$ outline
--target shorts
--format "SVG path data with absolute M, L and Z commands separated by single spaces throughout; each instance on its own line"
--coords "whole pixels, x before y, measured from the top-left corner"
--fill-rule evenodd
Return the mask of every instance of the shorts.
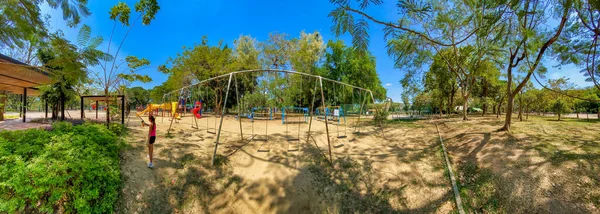
M 151 136 L 149 139 L 149 144 L 154 144 L 156 139 L 156 136 Z

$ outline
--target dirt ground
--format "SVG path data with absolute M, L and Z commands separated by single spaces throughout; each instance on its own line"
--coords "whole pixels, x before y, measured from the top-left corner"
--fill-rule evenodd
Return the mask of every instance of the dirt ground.
M 242 120 L 243 141 L 240 135 L 240 123 L 232 116 L 225 116 L 217 153 L 216 166 L 211 166 L 211 159 L 217 135 L 208 132 L 214 132 L 216 117 L 206 116 L 198 121 L 199 129 L 192 128 L 193 121 L 191 117 L 185 117 L 178 123 L 173 123 L 172 136 L 166 136 L 170 122 L 168 118 L 157 118 L 157 139 L 154 152 L 155 169 L 147 169 L 146 146 L 147 127 L 134 126 L 136 119 L 130 119 L 130 131 L 127 140 L 130 147 L 121 154 L 121 169 L 124 186 L 121 198 L 116 208 L 118 213 L 311 213 L 338 212 L 376 212 L 382 210 L 411 213 L 450 213 L 455 209 L 449 180 L 443 166 L 443 160 L 435 126 L 426 121 L 410 122 L 403 124 L 386 124 L 383 131 L 371 125 L 365 125 L 360 128 L 360 134 L 353 134 L 354 128 L 329 124 L 334 167 L 319 165 L 317 160 L 327 160 L 329 156 L 327 139 L 325 135 L 325 122 L 315 120 L 312 124 L 312 138 L 307 138 L 308 123 L 290 123 L 287 127 L 279 120 L 258 120 L 253 123 L 248 120 Z M 333 173 L 323 176 L 321 168 L 326 168 Z M 338 133 L 347 137 L 338 138 Z M 362 204 L 369 208 L 361 209 Z
M 470 121 L 462 122 L 459 118 L 440 120 L 440 128 L 450 155 L 453 160 L 453 167 L 458 170 L 459 179 L 462 186 L 461 193 L 465 207 L 471 212 L 488 213 L 600 213 L 600 177 L 597 170 L 600 165 L 600 122 L 596 120 L 585 120 L 567 119 L 558 122 L 555 118 L 530 116 L 528 121 L 519 122 L 515 117 L 511 132 L 496 132 L 503 124 L 503 118 L 472 116 Z

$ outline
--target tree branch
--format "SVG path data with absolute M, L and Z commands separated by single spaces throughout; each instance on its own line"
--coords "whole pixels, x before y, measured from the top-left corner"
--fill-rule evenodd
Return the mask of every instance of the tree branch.
M 454 46 L 460 44 L 465 41 L 476 33 L 479 29 L 479 28 L 475 29 L 464 38 L 454 43 L 448 44 L 438 41 L 435 40 L 429 37 L 423 33 L 398 25 L 388 22 L 381 21 L 359 10 L 354 9 L 346 5 L 347 6 L 341 6 L 343 9 L 356 13 L 378 24 L 384 25 L 390 27 L 402 30 L 416 35 L 432 43 L 442 46 L 447 46 L 445 47 Z

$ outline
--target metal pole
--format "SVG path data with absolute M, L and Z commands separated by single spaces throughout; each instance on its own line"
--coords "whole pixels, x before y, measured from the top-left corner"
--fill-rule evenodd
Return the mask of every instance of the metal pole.
M 316 97 L 316 93 L 317 83 L 318 79 L 316 79 L 314 88 L 313 93 L 313 98 L 311 104 L 311 108 L 309 113 L 310 115 L 309 125 L 307 135 L 307 144 L 310 138 L 310 134 L 312 122 L 313 119 L 314 105 Z
M 363 106 L 366 105 L 366 98 L 368 97 L 364 96 L 363 101 L 361 104 L 359 112 L 358 125 L 358 132 L 356 132 L 356 126 L 355 129 L 355 133 L 360 133 L 360 129 L 361 125 L 360 124 L 360 120 L 363 110 Z
M 383 138 L 385 138 L 384 130 L 383 130 L 384 128 L 380 120 L 379 123 L 381 130 L 382 134 L 381 132 Z M 373 103 L 375 104 L 374 96 L 373 95 L 372 91 L 369 91 L 370 93 L 371 98 Z M 377 114 L 379 110 L 376 108 L 375 109 Z
M 22 118 L 23 122 L 26 122 L 26 118 L 27 104 L 27 88 L 24 88 L 23 99 L 23 104 L 22 109 L 23 115 L 22 113 L 23 120 Z
M 238 118 L 240 130 L 240 136 L 242 141 L 244 140 L 243 135 L 242 123 L 241 112 L 241 106 L 239 96 L 238 90 L 237 77 L 235 79 L 236 95 L 236 99 L 238 107 Z
M 99 103 L 97 99 L 95 102 L 96 119 L 98 119 L 98 112 L 99 104 L 98 106 Z
M 217 133 L 217 136 L 215 145 L 212 160 L 212 165 L 214 165 L 214 163 L 218 147 L 221 131 L 223 120 L 227 102 L 228 95 L 230 87 L 231 81 L 233 74 L 234 73 L 230 73 L 227 89 L 225 98 L 223 108 L 221 108 L 221 117 L 220 122 L 219 129 Z
M 80 97 L 80 106 L 81 116 L 81 120 L 85 119 L 84 118 L 84 103 L 83 105 L 84 101 L 84 97 Z
M 327 116 L 325 119 L 326 132 L 328 145 L 329 151 L 329 155 L 330 163 L 332 163 L 333 165 L 332 156 L 331 147 L 328 127 Z M 321 91 L 322 99 L 322 104 L 325 109 L 325 102 L 323 88 L 322 79 L 323 78 L 319 77 Z

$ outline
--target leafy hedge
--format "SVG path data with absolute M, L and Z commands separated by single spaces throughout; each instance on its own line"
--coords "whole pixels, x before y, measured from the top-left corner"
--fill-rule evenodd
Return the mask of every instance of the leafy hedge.
M 96 213 L 107 213 L 112 212 L 114 203 L 117 199 L 121 183 L 118 152 L 123 143 L 118 136 L 103 125 L 95 124 L 86 124 L 78 126 L 73 126 L 69 123 L 54 123 L 51 131 L 35 129 L 23 131 L 6 131 L 0 132 L 0 213 L 29 212 L 35 212 Z

